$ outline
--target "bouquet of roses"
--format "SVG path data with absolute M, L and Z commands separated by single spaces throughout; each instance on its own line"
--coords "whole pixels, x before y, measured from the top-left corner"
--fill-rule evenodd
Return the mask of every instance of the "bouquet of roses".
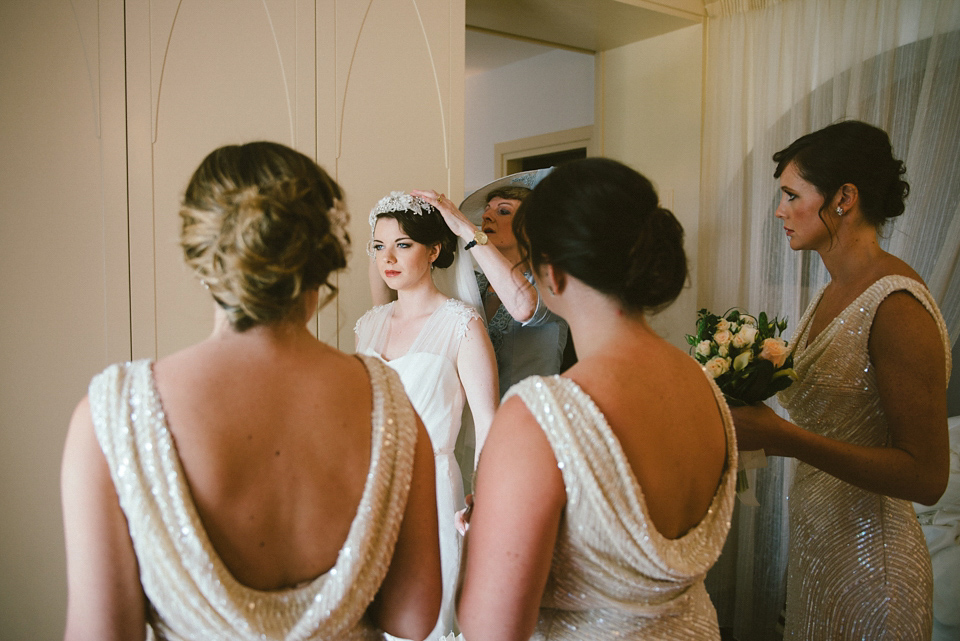
M 699 310 L 696 335 L 686 335 L 694 357 L 715 381 L 731 406 L 759 403 L 789 386 L 797 378 L 792 368 L 793 356 L 787 342 L 780 336 L 787 326 L 787 320 L 770 319 L 762 312 L 757 318 L 733 308 L 720 317 L 704 309 Z
M 731 406 L 757 403 L 788 387 L 797 377 L 792 368 L 793 355 L 786 341 L 780 336 L 787 326 L 786 320 L 770 319 L 763 312 L 757 318 L 733 308 L 720 317 L 704 309 L 698 311 L 697 333 L 686 337 L 694 357 L 715 381 Z M 758 504 L 746 472 L 767 466 L 763 450 L 740 452 L 737 481 L 737 491 L 743 503 L 754 506 Z

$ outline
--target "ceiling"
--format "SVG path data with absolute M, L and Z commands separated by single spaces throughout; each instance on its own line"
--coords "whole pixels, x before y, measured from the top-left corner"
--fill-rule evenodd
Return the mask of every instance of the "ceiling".
M 466 0 L 466 22 L 467 28 L 466 57 L 467 75 L 490 69 L 544 53 L 557 47 L 592 53 L 618 47 L 698 23 L 704 14 L 704 0 Z

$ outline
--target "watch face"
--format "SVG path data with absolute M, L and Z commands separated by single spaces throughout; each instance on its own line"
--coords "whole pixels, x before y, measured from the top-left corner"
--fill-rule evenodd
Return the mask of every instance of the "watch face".
M 482 245 L 487 244 L 488 240 L 486 233 L 481 230 L 476 230 L 474 238 L 477 244 Z

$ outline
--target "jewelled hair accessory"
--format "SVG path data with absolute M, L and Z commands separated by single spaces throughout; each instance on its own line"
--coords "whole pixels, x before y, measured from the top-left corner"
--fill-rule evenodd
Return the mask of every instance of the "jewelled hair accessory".
M 386 213 L 404 211 L 409 211 L 418 215 L 429 214 L 434 208 L 428 202 L 420 198 L 401 191 L 392 191 L 389 195 L 381 199 L 371 211 L 369 217 L 369 221 L 372 233 L 375 226 L 377 217 Z
M 393 212 L 408 211 L 418 215 L 428 214 L 435 209 L 431 204 L 420 198 L 401 191 L 393 191 L 388 195 L 381 199 L 370 212 L 369 221 L 372 237 L 375 227 L 377 217 L 383 214 Z M 367 244 L 367 254 L 373 257 L 372 240 Z
M 328 211 L 328 217 L 330 221 L 330 233 L 338 240 L 345 251 L 349 246 L 347 229 L 349 220 L 349 214 L 345 204 L 342 200 L 334 198 L 333 205 Z

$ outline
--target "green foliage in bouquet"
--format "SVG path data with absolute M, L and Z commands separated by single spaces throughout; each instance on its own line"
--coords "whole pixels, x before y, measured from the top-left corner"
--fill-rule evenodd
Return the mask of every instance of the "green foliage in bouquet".
M 686 336 L 694 357 L 715 381 L 731 405 L 747 405 L 760 402 L 789 386 L 797 377 L 792 368 L 794 355 L 787 342 L 780 337 L 788 322 L 775 317 L 769 320 L 765 312 L 755 317 L 734 308 L 719 316 L 704 309 L 699 309 L 696 334 Z

